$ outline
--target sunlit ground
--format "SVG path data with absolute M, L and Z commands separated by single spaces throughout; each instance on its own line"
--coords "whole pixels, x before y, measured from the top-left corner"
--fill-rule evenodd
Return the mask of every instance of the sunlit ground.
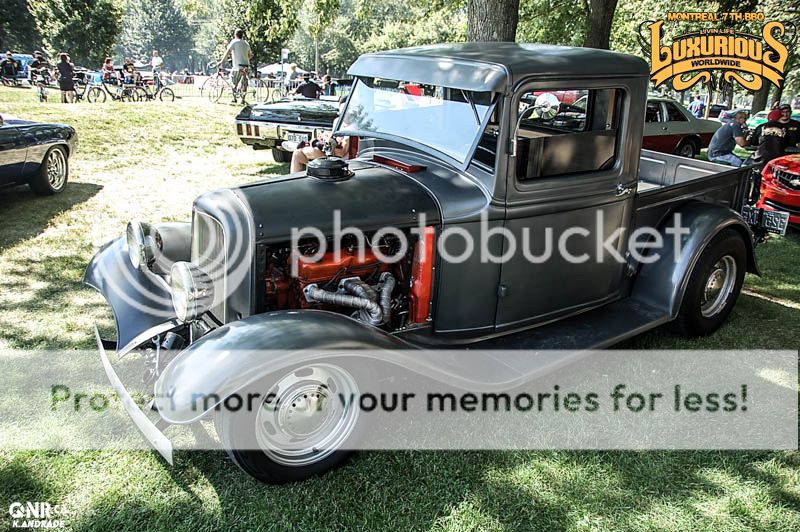
M 119 530 L 400 529 L 618 530 L 623 529 L 800 530 L 800 455 L 795 452 L 362 452 L 347 466 L 318 479 L 283 487 L 263 486 L 242 473 L 219 452 L 180 452 L 173 468 L 150 452 L 4 452 L 0 453 L 0 509 L 15 501 L 41 501 L 68 505 L 72 529 Z M 268 150 L 256 152 L 240 144 L 233 132 L 232 119 L 238 108 L 185 98 L 172 103 L 39 104 L 30 90 L 0 88 L 0 114 L 71 124 L 79 131 L 80 149 L 71 160 L 71 181 L 63 195 L 40 199 L 26 187 L 0 190 L 0 348 L 72 349 L 93 348 L 92 323 L 111 333 L 112 322 L 101 298 L 81 286 L 80 279 L 97 246 L 123 233 L 127 220 L 188 220 L 193 198 L 204 191 L 283 174 L 287 167 L 274 163 Z M 798 348 L 800 321 L 800 239 L 796 232 L 785 238 L 777 238 L 758 248 L 764 278 L 748 277 L 745 288 L 753 294 L 742 297 L 729 322 L 713 337 L 694 341 L 679 339 L 663 328 L 628 342 L 626 348 Z

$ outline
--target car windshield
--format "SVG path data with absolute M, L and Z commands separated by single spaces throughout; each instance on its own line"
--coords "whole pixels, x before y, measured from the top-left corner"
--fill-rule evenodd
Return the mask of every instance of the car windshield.
M 365 135 L 386 136 L 414 141 L 440 152 L 462 163 L 466 161 L 492 104 L 492 92 L 477 92 L 424 84 L 374 78 L 360 78 L 353 89 L 352 94 L 341 121 L 339 130 L 361 132 Z

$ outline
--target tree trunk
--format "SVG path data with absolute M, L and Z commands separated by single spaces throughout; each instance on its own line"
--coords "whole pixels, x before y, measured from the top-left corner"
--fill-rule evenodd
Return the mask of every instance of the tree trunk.
M 771 85 L 765 81 L 761 88 L 754 93 L 751 112 L 751 115 L 763 110 L 766 108 L 770 89 Z
M 587 33 L 584 42 L 585 47 L 600 49 L 609 49 L 610 41 L 610 36 L 617 0 L 588 0 L 587 27 Z
M 781 100 L 783 91 L 783 87 L 777 85 L 774 89 L 773 95 L 771 101 L 771 103 L 778 102 L 782 101 Z
M 472 42 L 515 42 L 518 19 L 519 0 L 468 0 L 467 13 L 468 18 L 467 41 Z
M 315 65 L 314 70 L 318 75 L 319 73 L 319 58 L 320 60 L 319 52 L 319 40 L 318 35 L 314 37 L 315 62 L 314 65 Z

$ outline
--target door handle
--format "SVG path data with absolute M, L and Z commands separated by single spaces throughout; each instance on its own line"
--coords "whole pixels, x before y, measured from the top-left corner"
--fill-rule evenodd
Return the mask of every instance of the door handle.
M 629 194 L 636 189 L 637 185 L 635 183 L 630 185 L 618 184 L 617 186 L 615 195 L 618 197 L 624 196 Z

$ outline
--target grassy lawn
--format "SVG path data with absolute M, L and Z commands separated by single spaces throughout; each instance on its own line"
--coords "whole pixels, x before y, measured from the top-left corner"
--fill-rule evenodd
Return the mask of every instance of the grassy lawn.
M 376 452 L 359 454 L 348 466 L 303 484 L 278 487 L 261 485 L 241 472 L 219 452 L 179 452 L 171 468 L 154 453 L 134 451 L 57 452 L 0 450 L 0 530 L 8 526 L 6 510 L 11 501 L 41 501 L 69 505 L 71 527 L 76 530 L 259 530 L 263 529 L 564 530 L 668 529 L 673 530 L 800 530 L 800 454 L 793 452 Z M 71 160 L 72 179 L 65 193 L 53 198 L 38 198 L 26 187 L 0 190 L 0 349 L 92 349 L 94 321 L 111 334 L 112 320 L 100 296 L 80 284 L 83 271 L 98 245 L 121 234 L 131 217 L 151 221 L 188 219 L 192 201 L 202 191 L 251 181 L 287 172 L 266 151 L 255 152 L 239 143 L 231 127 L 236 108 L 187 99 L 171 104 L 37 104 L 31 91 L 0 88 L 0 114 L 73 124 L 80 134 L 80 150 Z M 795 232 L 758 247 L 764 278 L 747 277 L 746 290 L 727 324 L 714 336 L 699 340 L 678 339 L 667 330 L 657 330 L 625 343 L 625 349 L 766 348 L 798 349 L 800 316 L 800 236 Z

